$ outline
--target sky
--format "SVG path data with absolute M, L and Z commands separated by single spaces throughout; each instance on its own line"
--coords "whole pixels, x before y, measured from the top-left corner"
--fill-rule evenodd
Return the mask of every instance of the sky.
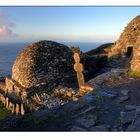
M 117 40 L 126 25 L 135 17 L 140 14 L 140 7 L 0 7 L 0 42 L 31 42 L 41 40 L 51 40 L 63 42 L 113 42 Z

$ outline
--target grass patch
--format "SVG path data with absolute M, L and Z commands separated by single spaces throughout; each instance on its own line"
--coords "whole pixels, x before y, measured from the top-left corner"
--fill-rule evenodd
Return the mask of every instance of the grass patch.
M 132 72 L 128 72 L 127 75 L 130 77 L 136 78 L 140 78 L 140 72 L 138 71 L 130 71 Z
M 7 109 L 6 108 L 0 101 L 0 120 L 1 120 L 11 115 L 12 115 L 11 111 Z
M 113 83 L 121 80 L 122 79 L 121 76 L 117 76 L 119 77 L 114 77 L 106 79 L 105 82 L 106 83 Z

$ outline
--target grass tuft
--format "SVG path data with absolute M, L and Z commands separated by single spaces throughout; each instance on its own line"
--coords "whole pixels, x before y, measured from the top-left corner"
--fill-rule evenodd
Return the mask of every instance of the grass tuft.
M 0 101 L 0 120 L 1 120 L 11 115 L 12 115 L 11 111 L 7 109 L 6 108 Z

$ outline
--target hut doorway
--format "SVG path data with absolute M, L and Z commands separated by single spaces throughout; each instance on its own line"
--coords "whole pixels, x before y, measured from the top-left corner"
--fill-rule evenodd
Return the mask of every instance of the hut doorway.
M 127 48 L 126 57 L 129 57 L 127 58 L 131 57 L 131 56 L 133 52 L 133 47 L 131 46 Z

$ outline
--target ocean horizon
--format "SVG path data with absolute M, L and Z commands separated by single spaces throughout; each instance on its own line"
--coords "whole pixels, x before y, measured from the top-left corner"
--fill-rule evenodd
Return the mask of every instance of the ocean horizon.
M 0 77 L 8 75 L 11 75 L 11 72 L 12 66 L 18 54 L 22 49 L 26 47 L 30 44 L 32 44 L 28 42 L 24 43 L 26 42 L 22 43 L 0 43 Z M 69 46 L 76 46 L 81 48 L 79 49 L 83 52 L 84 52 L 94 49 L 103 44 L 105 43 L 97 42 L 59 42 L 62 44 Z

